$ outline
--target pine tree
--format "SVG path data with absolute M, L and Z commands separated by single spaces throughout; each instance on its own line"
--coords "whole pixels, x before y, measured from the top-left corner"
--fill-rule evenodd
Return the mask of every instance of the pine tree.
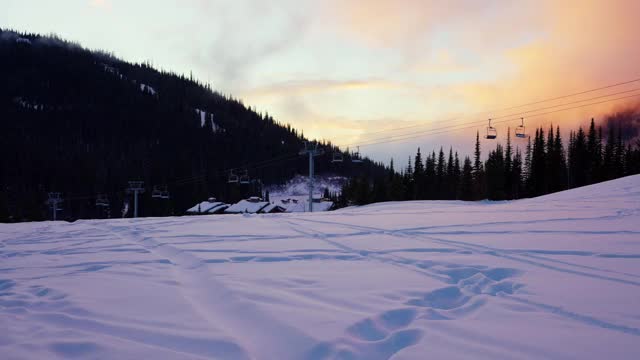
M 473 168 L 471 160 L 469 157 L 465 157 L 463 166 L 462 170 L 462 174 L 460 184 L 460 199 L 468 201 L 474 200 L 475 197 L 474 192 L 474 183 Z
M 454 163 L 452 180 L 453 182 L 453 188 L 454 190 L 453 195 L 453 199 L 459 199 L 459 197 L 458 190 L 461 179 L 461 169 L 460 162 L 458 154 L 458 152 L 455 152 Z
M 525 159 L 523 173 L 523 183 L 525 191 L 525 196 L 529 196 L 534 192 L 531 188 L 532 180 L 531 182 L 532 164 L 532 146 L 531 137 L 528 137 L 528 141 L 525 154 Z
M 437 199 L 445 199 L 446 197 L 445 180 L 446 182 L 446 162 L 444 152 L 442 146 L 439 152 L 436 170 L 436 183 Z
M 436 170 L 436 161 L 435 152 L 433 152 L 426 158 L 425 176 L 426 199 L 432 200 L 437 198 L 436 195 L 437 195 Z
M 558 125 L 556 132 L 555 138 L 553 142 L 552 159 L 553 165 L 553 169 L 552 176 L 554 176 L 556 180 L 555 183 L 555 187 L 550 190 L 553 191 L 559 191 L 564 190 L 568 188 L 568 184 L 567 175 L 568 171 L 567 166 L 567 161 L 565 153 L 564 145 L 563 145 L 559 127 Z
M 622 136 L 622 129 L 620 126 L 618 129 L 618 134 L 615 147 L 615 165 L 614 178 L 618 178 L 624 176 L 624 159 L 625 147 L 624 142 Z
M 592 117 L 588 132 L 587 139 L 587 183 L 591 184 L 599 181 L 597 174 L 599 173 L 600 169 L 599 170 L 600 165 L 598 159 L 596 155 L 598 152 L 598 139 L 595 126 L 595 122 Z
M 515 155 L 513 159 L 511 170 L 511 177 L 512 181 L 511 188 L 511 194 L 513 199 L 517 199 L 521 197 L 522 181 L 522 156 L 520 151 L 517 147 Z
M 481 155 L 479 135 L 479 130 L 476 136 L 476 141 L 474 155 L 474 167 L 473 171 L 474 181 L 474 192 L 476 199 L 480 199 L 484 198 L 485 194 L 485 186 L 484 171 L 481 159 Z
M 516 180 L 513 178 L 512 167 L 512 149 L 510 133 L 510 128 L 508 128 L 507 137 L 507 144 L 505 154 L 504 167 L 505 174 L 504 172 L 505 182 L 505 195 L 506 199 L 513 199 L 513 184 Z
M 425 189 L 424 190 L 425 182 L 425 172 L 424 165 L 421 154 L 420 148 L 418 148 L 417 153 L 415 157 L 414 163 L 413 178 L 413 183 L 414 187 L 413 192 L 413 198 L 417 200 L 424 199 Z
M 455 174 L 454 173 L 454 166 L 455 166 L 452 147 L 450 147 L 447 164 L 446 173 L 446 178 L 445 182 L 446 192 L 445 199 L 455 199 L 457 187 L 456 186 L 457 181 L 454 178 Z
M 504 200 L 506 196 L 505 191 L 505 174 L 504 151 L 503 147 L 498 143 L 495 150 L 490 152 L 487 160 L 485 166 L 486 186 L 487 192 L 486 194 L 488 199 L 495 200 Z
M 570 159 L 571 157 L 570 171 L 571 187 L 580 187 L 588 184 L 587 180 L 588 162 L 587 142 L 585 134 L 581 126 L 575 135 L 574 134 Z
M 608 135 L 603 157 L 603 180 L 610 180 L 615 178 L 616 170 L 617 167 L 616 162 L 616 140 L 614 130 L 612 126 L 608 130 Z

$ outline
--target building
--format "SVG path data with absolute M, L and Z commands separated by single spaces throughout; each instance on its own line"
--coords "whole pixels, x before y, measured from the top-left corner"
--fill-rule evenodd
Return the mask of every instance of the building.
M 185 212 L 189 215 L 200 215 L 219 214 L 223 213 L 229 206 L 229 205 L 218 201 L 214 198 L 209 198 L 208 200 L 195 205 Z

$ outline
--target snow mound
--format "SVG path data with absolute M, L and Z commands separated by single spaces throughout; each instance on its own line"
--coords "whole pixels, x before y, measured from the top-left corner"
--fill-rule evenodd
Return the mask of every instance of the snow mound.
M 0 224 L 0 342 L 4 359 L 122 358 L 311 359 L 637 359 L 640 350 L 640 175 L 533 199 L 504 202 L 424 201 L 382 203 L 331 212 L 234 216 L 185 217 Z

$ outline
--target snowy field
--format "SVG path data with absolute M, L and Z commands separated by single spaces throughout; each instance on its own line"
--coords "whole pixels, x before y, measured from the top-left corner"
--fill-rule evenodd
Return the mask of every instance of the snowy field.
M 0 359 L 11 359 L 397 359 L 640 359 L 640 175 L 530 200 L 492 203 L 434 202 L 386 203 L 325 213 L 210 216 L 0 225 Z

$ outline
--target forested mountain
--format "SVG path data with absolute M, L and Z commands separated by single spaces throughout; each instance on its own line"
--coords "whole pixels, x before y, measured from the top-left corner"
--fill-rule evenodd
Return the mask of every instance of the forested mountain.
M 220 94 L 193 78 L 157 70 L 147 64 L 130 64 L 105 53 L 86 50 L 80 46 L 54 37 L 0 30 L 0 182 L 0 221 L 41 220 L 51 218 L 46 202 L 48 192 L 60 192 L 64 201 L 58 218 L 69 219 L 122 216 L 121 211 L 132 198 L 125 191 L 129 180 L 144 181 L 146 193 L 141 197 L 140 211 L 142 216 L 180 214 L 195 203 L 212 195 L 228 203 L 261 192 L 261 184 L 282 183 L 295 175 L 307 173 L 308 159 L 298 155 L 306 140 L 302 133 L 246 106 L 240 101 Z M 374 162 L 332 164 L 330 155 L 316 157 L 316 172 L 330 172 L 345 176 L 359 175 L 372 178 L 384 175 L 388 170 Z M 251 184 L 228 184 L 229 170 L 233 167 L 236 175 L 248 174 Z M 170 192 L 170 199 L 156 199 L 151 196 L 155 187 Z M 96 196 L 101 193 L 110 203 L 110 215 L 104 207 L 96 206 Z M 337 150 L 323 142 L 321 146 L 328 155 Z

